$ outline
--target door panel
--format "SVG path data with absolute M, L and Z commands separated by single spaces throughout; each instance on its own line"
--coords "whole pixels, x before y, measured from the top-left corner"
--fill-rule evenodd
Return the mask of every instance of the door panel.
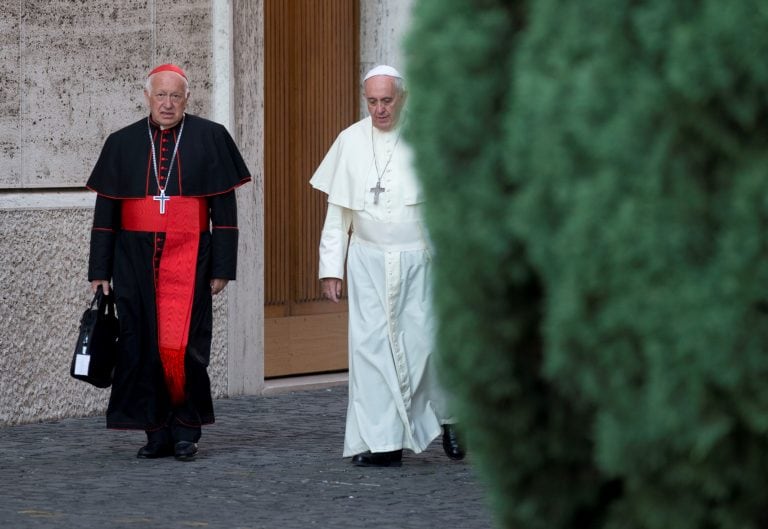
M 326 209 L 326 195 L 312 189 L 308 181 L 338 133 L 357 119 L 359 109 L 358 66 L 358 0 L 265 0 L 265 190 L 265 376 L 271 377 L 342 370 L 347 368 L 346 302 L 337 305 L 321 300 L 318 276 L 318 244 Z

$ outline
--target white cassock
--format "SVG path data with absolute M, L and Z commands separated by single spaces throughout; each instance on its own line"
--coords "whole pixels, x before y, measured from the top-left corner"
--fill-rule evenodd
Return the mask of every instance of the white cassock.
M 369 116 L 341 132 L 310 181 L 311 185 L 329 195 L 328 211 L 321 237 L 319 277 L 343 278 L 346 256 L 349 300 L 349 395 L 343 456 L 347 457 L 367 451 L 381 452 L 405 449 L 420 453 L 441 433 L 441 424 L 455 422 L 447 413 L 446 398 L 438 383 L 432 356 L 434 327 L 431 303 L 431 260 L 427 234 L 421 218 L 422 193 L 412 168 L 410 149 L 396 130 L 384 133 L 373 127 Z M 379 182 L 383 189 L 376 204 L 372 190 Z

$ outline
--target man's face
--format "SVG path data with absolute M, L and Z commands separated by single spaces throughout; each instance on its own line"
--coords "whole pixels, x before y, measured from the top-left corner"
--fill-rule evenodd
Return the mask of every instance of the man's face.
M 373 126 L 382 131 L 390 131 L 396 126 L 405 97 L 404 93 L 398 92 L 395 78 L 383 75 L 372 77 L 365 81 L 364 86 L 364 92 L 367 103 L 368 110 L 373 120 Z
M 149 92 L 145 89 L 145 97 L 153 120 L 163 128 L 171 128 L 181 121 L 187 104 L 188 96 L 184 79 L 179 75 L 173 72 L 166 71 L 157 73 L 151 77 L 151 83 Z

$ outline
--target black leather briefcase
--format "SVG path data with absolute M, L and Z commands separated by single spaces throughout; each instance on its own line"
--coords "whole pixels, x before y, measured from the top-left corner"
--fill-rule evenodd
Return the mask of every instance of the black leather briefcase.
M 119 343 L 119 324 L 115 310 L 113 294 L 105 295 L 101 287 L 99 287 L 88 309 L 84 311 L 80 323 L 79 333 L 75 347 L 70 368 L 71 376 L 100 388 L 106 388 L 112 385 L 114 369 L 116 362 Z

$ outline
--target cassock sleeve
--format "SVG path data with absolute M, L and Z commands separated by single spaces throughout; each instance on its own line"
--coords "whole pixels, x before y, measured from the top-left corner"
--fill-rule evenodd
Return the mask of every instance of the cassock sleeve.
M 329 203 L 325 223 L 321 235 L 319 251 L 319 278 L 335 278 L 344 279 L 344 266 L 348 245 L 352 214 L 352 210 Z
M 210 210 L 212 226 L 212 261 L 211 278 L 236 280 L 238 236 L 236 192 L 232 190 L 226 193 L 209 197 L 208 202 Z
M 93 225 L 91 233 L 88 276 L 88 281 L 99 280 L 112 280 L 115 238 L 120 227 L 121 207 L 121 201 L 97 195 L 95 204 Z

